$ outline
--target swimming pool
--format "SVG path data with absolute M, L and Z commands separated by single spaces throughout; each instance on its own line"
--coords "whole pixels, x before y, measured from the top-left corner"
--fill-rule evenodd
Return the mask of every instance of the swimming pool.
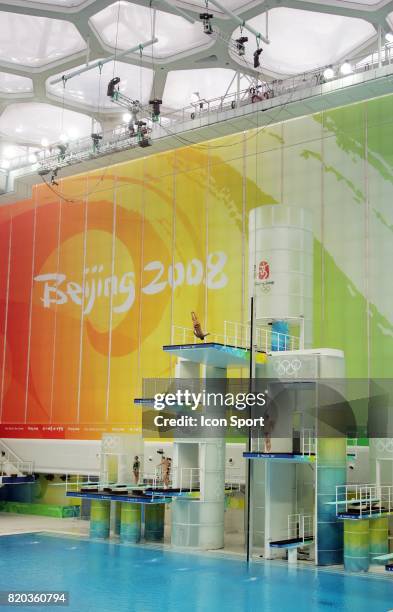
M 0 590 L 66 590 L 70 592 L 70 605 L 66 609 L 40 606 L 14 608 L 21 610 L 66 610 L 78 612 L 219 612 L 217 610 L 243 612 L 321 612 L 334 609 L 349 612 L 386 612 L 393 608 L 393 582 L 390 578 L 346 575 L 342 573 L 305 568 L 288 568 L 285 564 L 269 563 L 254 563 L 249 570 L 243 561 L 192 554 L 186 554 L 139 546 L 130 546 L 36 533 L 0 536 Z

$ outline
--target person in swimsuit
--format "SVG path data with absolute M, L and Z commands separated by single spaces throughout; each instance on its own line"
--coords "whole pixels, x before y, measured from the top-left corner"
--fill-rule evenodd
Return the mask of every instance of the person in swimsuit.
M 163 457 L 162 462 L 162 476 L 164 487 L 165 488 L 169 488 L 170 480 L 171 463 L 171 459 L 168 457 Z
M 133 469 L 133 475 L 135 484 L 138 484 L 139 480 L 140 470 L 140 461 L 138 456 L 135 456 L 134 458 Z

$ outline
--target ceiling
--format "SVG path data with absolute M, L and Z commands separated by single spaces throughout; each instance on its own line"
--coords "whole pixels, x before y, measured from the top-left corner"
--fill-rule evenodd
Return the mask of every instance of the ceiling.
M 120 76 L 122 93 L 145 104 L 152 98 L 163 98 L 163 108 L 169 111 L 187 106 L 198 97 L 205 99 L 217 97 L 237 89 L 236 72 L 241 72 L 240 88 L 248 87 L 247 76 L 257 76 L 252 66 L 256 42 L 255 37 L 244 29 L 243 34 L 249 37 L 244 58 L 239 58 L 231 41 L 241 35 L 234 21 L 210 3 L 207 10 L 215 16 L 212 21 L 215 32 L 212 36 L 204 35 L 199 13 L 206 10 L 205 0 L 139 0 L 114 2 L 110 0 L 9 0 L 0 4 L 0 162 L 42 146 L 42 138 L 52 143 L 61 139 L 88 136 L 99 124 L 104 130 L 121 123 L 124 110 L 115 106 L 106 94 L 107 82 L 114 76 Z M 375 48 L 378 26 L 388 33 L 393 25 L 393 0 L 269 0 L 269 45 L 263 44 L 260 78 L 279 78 L 339 62 L 362 52 L 365 56 Z M 265 35 L 267 3 L 263 0 L 220 0 L 223 5 L 244 19 L 258 31 Z M 53 79 L 86 64 L 121 52 L 154 37 L 159 41 L 140 52 L 125 55 L 104 65 L 101 71 L 96 68 L 64 83 L 52 84 Z M 178 9 L 194 19 L 196 23 L 190 23 L 178 13 Z

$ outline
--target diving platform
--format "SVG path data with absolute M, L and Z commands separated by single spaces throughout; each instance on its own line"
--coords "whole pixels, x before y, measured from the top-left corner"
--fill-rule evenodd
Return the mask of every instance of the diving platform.
M 292 453 L 286 452 L 270 453 L 258 451 L 253 451 L 247 452 L 247 451 L 243 453 L 243 457 L 247 459 L 253 459 L 275 461 L 283 462 L 300 463 L 311 463 L 315 462 L 316 458 L 315 453 L 309 454 L 302 454 Z
M 112 493 L 96 492 L 67 492 L 65 496 L 70 497 L 94 500 L 105 501 L 117 501 L 136 504 L 167 504 L 172 502 L 172 496 L 155 495 L 157 496 L 149 495 L 127 495 Z
M 167 345 L 163 346 L 164 352 L 191 362 L 224 369 L 234 367 L 248 367 L 250 360 L 250 350 L 244 347 L 240 347 L 214 342 L 202 342 L 198 343 L 180 344 Z M 267 359 L 266 353 L 262 351 L 257 351 L 255 355 L 256 367 L 262 366 L 266 363 Z
M 295 549 L 306 546 L 313 545 L 314 541 L 313 535 L 309 537 L 301 538 L 293 538 L 285 540 L 275 541 L 270 542 L 269 545 L 271 548 L 290 549 Z
M 393 515 L 393 485 L 380 485 L 374 484 L 358 484 L 336 485 L 336 499 L 325 504 L 336 506 L 336 518 L 344 520 L 351 520 L 376 519 L 387 516 Z
M 13 484 L 22 484 L 31 483 L 35 481 L 35 479 L 34 475 L 23 475 L 19 476 L 15 475 L 10 475 L 12 476 L 0 476 L 0 485 Z

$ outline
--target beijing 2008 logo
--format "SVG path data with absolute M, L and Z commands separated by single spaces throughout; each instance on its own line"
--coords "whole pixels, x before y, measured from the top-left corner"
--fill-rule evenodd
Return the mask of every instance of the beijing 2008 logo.
M 258 276 L 259 280 L 266 280 L 269 278 L 270 274 L 270 269 L 269 264 L 267 261 L 263 260 L 259 263 Z
M 265 260 L 260 260 L 258 267 L 257 277 L 256 281 L 258 285 L 260 290 L 264 293 L 269 293 L 274 285 L 274 281 L 270 280 L 270 267 L 269 263 Z

